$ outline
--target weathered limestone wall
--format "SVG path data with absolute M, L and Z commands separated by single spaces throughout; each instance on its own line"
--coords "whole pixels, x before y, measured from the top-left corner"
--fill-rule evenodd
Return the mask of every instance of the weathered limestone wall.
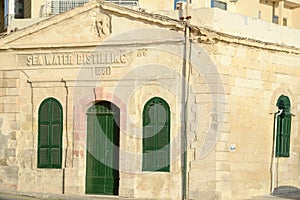
M 179 199 L 181 195 L 181 139 L 180 132 L 181 128 L 180 115 L 176 114 L 181 112 L 180 101 L 181 91 L 181 71 L 182 57 L 175 54 L 183 51 L 181 43 L 174 45 L 154 45 L 142 49 L 134 47 L 121 49 L 125 52 L 125 63 L 110 64 L 110 73 L 102 76 L 96 74 L 95 65 L 81 65 L 75 62 L 77 55 L 82 55 L 82 51 L 75 49 L 67 49 L 69 51 L 51 50 L 23 52 L 23 51 L 16 52 L 10 56 L 19 61 L 15 63 L 20 70 L 21 75 L 19 89 L 21 98 L 19 107 L 22 111 L 19 115 L 20 131 L 19 143 L 16 147 L 19 153 L 17 157 L 19 170 L 15 177 L 19 191 L 76 194 L 85 194 L 86 148 L 86 110 L 96 101 L 107 100 L 112 102 L 121 108 L 120 141 L 120 184 L 119 191 L 121 197 L 141 198 Z M 170 173 L 141 172 L 142 162 L 142 111 L 146 102 L 156 96 L 161 97 L 167 101 L 171 111 L 171 160 Z M 63 108 L 63 148 L 62 169 L 37 169 L 37 162 L 38 110 L 42 101 L 50 97 L 54 97 L 60 102 Z M 49 65 L 39 61 L 57 55 L 73 56 L 73 61 L 62 66 L 55 62 Z M 85 48 L 85 52 L 99 51 L 92 48 Z M 116 52 L 116 50 L 106 47 L 105 52 Z M 167 51 L 173 49 L 173 54 Z
M 195 160 L 191 162 L 190 178 L 190 199 L 198 199 L 192 195 L 198 190 L 193 188 L 193 184 L 197 185 L 197 181 L 202 180 L 201 185 L 209 186 L 211 182 L 203 180 L 208 169 L 214 172 L 214 182 L 211 187 L 215 188 L 217 199 L 240 199 L 251 196 L 265 194 L 269 193 L 271 185 L 271 177 L 270 170 L 271 166 L 274 122 L 274 113 L 278 110 L 276 106 L 277 101 L 280 95 L 285 95 L 289 97 L 291 101 L 291 112 L 296 115 L 292 119 L 290 158 L 277 158 L 278 166 L 275 177 L 279 181 L 275 181 L 275 186 L 290 186 L 299 187 L 299 150 L 300 142 L 298 138 L 299 92 L 299 63 L 300 59 L 297 53 L 287 53 L 269 49 L 253 48 L 237 44 L 218 42 L 212 46 L 210 45 L 204 45 L 211 57 L 218 67 L 219 73 L 225 86 L 226 106 L 225 124 L 223 124 L 222 133 L 214 150 L 215 154 L 215 162 L 209 161 L 213 153 L 204 159 Z M 198 192 L 203 194 L 206 199 L 214 199 L 216 196 L 210 197 L 212 193 L 206 194 L 203 186 Z M 196 169 L 200 168 L 199 173 L 191 173 Z M 230 150 L 231 145 L 235 145 L 235 149 Z
M 18 177 L 21 160 L 19 159 L 20 153 L 17 148 L 22 135 L 20 131 L 20 126 L 19 122 L 20 116 L 20 107 L 19 105 L 21 101 L 19 88 L 20 86 L 20 72 L 16 70 L 6 71 L 1 69 L 0 74 L 0 124 L 1 122 L 0 131 L 1 144 L 0 147 L 0 183 L 4 188 L 18 190 Z

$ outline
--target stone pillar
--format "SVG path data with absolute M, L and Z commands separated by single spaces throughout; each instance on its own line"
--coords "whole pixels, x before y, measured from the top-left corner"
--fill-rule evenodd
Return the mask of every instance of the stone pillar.
M 283 25 L 283 13 L 284 5 L 284 1 L 279 1 L 278 17 L 278 23 L 279 25 Z

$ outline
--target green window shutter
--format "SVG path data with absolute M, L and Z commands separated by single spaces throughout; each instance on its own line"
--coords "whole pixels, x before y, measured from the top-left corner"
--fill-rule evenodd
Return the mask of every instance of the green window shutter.
M 62 107 L 60 103 L 56 99 L 52 98 L 48 98 L 42 102 L 39 108 L 38 134 L 38 162 L 37 164 L 38 168 L 61 168 L 62 158 L 62 122 L 63 118 L 62 111 Z
M 289 157 L 290 153 L 290 143 L 291 125 L 291 121 L 290 104 L 288 97 L 282 95 L 279 99 L 277 103 L 278 108 L 283 110 L 281 116 L 280 114 L 277 118 L 276 143 L 276 157 Z
M 276 153 L 276 157 L 289 157 L 290 145 L 290 139 L 291 121 L 291 114 L 284 114 L 277 117 L 277 128 Z
M 143 158 L 142 171 L 164 171 L 169 172 L 170 160 L 170 110 L 168 104 L 161 98 L 156 97 L 149 100 L 146 104 L 143 111 Z

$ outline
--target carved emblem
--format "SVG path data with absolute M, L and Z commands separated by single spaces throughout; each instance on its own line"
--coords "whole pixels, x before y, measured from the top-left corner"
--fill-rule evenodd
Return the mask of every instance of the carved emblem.
M 97 15 L 95 19 L 94 26 L 94 31 L 98 36 L 99 38 L 103 38 L 107 36 L 111 33 L 111 17 L 106 15 Z

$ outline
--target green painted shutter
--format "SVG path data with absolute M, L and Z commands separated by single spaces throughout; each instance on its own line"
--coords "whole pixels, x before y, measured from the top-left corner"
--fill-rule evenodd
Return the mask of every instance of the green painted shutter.
M 278 99 L 278 100 L 277 104 L 278 108 L 283 110 L 282 114 L 277 117 L 277 123 L 276 138 L 276 157 L 289 157 L 290 153 L 290 143 L 291 123 L 291 116 L 292 116 L 290 112 L 290 102 L 288 97 L 283 95 Z
M 290 145 L 290 139 L 291 121 L 291 114 L 283 114 L 277 118 L 277 138 L 276 156 L 279 157 L 289 157 Z
M 155 97 L 147 102 L 144 108 L 143 113 L 143 163 L 142 167 L 143 171 L 169 171 L 170 155 L 170 113 L 168 104 L 161 98 Z
M 48 98 L 42 102 L 40 106 L 39 111 L 38 147 L 38 168 L 61 168 L 62 158 L 62 117 L 63 119 L 62 112 L 62 108 L 60 104 L 56 99 L 52 98 Z

